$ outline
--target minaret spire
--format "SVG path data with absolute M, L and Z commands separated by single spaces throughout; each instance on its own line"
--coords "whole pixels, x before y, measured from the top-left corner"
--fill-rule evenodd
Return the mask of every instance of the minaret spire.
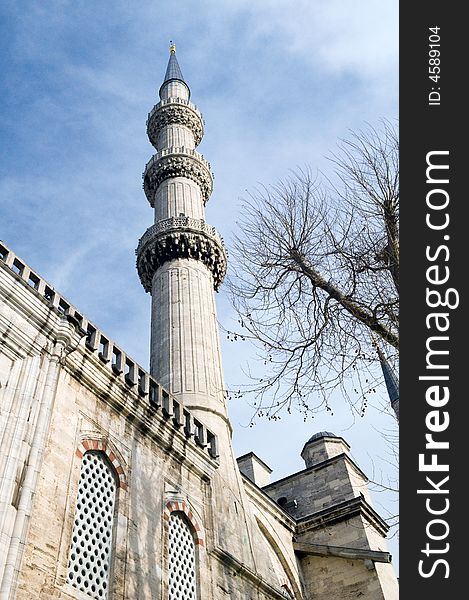
M 166 84 L 170 82 L 182 82 L 186 86 L 188 94 L 187 99 L 189 99 L 190 95 L 190 90 L 185 81 L 176 56 L 176 45 L 170 40 L 170 55 L 166 71 L 164 78 L 163 83 L 160 89 L 160 98 L 162 98 L 162 91 Z
M 399 380 L 394 370 L 389 363 L 378 344 L 374 339 L 372 344 L 375 346 L 380 362 L 390 402 L 398 421 L 399 419 Z
M 147 122 L 147 131 L 150 141 L 157 151 L 146 166 L 143 177 L 145 194 L 154 211 L 154 223 L 141 238 L 137 250 L 137 269 L 143 286 L 152 296 L 150 373 L 166 388 L 218 435 L 226 434 L 230 427 L 227 421 L 217 319 L 213 290 L 218 290 L 226 271 L 226 254 L 222 240 L 214 228 L 205 223 L 204 207 L 212 192 L 213 179 L 209 163 L 195 149 L 202 139 L 204 130 L 202 114 L 189 100 L 190 90 L 182 75 L 176 56 L 175 46 L 171 43 L 169 60 L 160 94 L 161 101 L 151 110 Z

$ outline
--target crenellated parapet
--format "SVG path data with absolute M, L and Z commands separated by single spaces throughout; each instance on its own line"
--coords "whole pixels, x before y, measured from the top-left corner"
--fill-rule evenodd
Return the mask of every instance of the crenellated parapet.
M 143 182 L 144 191 L 151 206 L 154 207 L 155 203 L 155 196 L 159 186 L 164 181 L 171 178 L 182 177 L 192 180 L 199 186 L 204 204 L 208 201 L 213 189 L 213 177 L 210 168 L 210 164 L 205 160 L 201 154 L 194 150 L 186 148 L 171 147 L 161 150 L 154 155 L 147 164 L 143 176 L 144 184 Z
M 147 133 L 150 141 L 155 148 L 158 149 L 158 136 L 164 127 L 172 125 L 180 125 L 188 128 L 193 133 L 195 146 L 199 144 L 202 139 L 204 132 L 204 123 L 202 115 L 195 105 L 189 101 L 181 98 L 169 98 L 161 101 L 153 107 L 148 116 L 147 123 Z
M 214 290 L 218 290 L 225 276 L 227 267 L 227 255 L 222 239 L 213 227 L 209 225 L 202 219 L 195 219 L 188 217 L 173 217 L 158 222 L 147 230 L 140 240 L 136 251 L 137 257 L 137 268 L 140 279 L 145 291 L 151 292 L 153 276 L 158 268 L 169 261 L 181 258 L 197 260 L 205 264 L 212 274 Z
M 218 461 L 218 438 L 199 418 L 186 408 L 181 398 L 176 398 L 134 360 L 115 342 L 90 321 L 63 296 L 34 271 L 5 244 L 0 241 L 0 304 L 8 305 L 13 299 L 18 314 L 24 313 L 34 326 L 40 327 L 41 335 L 52 338 L 57 338 L 57 323 L 64 321 L 72 325 L 82 340 L 73 352 L 67 354 L 63 366 L 84 385 L 90 388 L 120 413 L 128 415 L 129 420 L 155 435 L 163 435 L 171 439 L 174 448 L 175 436 L 179 436 L 181 448 L 190 440 L 192 447 L 197 446 L 210 461 Z M 5 348 L 15 340 L 18 345 L 25 344 L 25 332 L 0 319 L 0 330 L 3 323 L 4 331 L 0 332 Z M 34 319 L 29 318 L 34 305 Z

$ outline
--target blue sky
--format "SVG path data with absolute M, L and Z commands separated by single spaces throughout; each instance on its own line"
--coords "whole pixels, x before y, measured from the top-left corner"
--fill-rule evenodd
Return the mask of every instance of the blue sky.
M 15 1 L 3 0 L 0 9 L 0 83 L 1 89 L 0 238 L 145 367 L 148 363 L 150 299 L 144 292 L 136 275 L 134 250 L 140 237 L 152 221 L 152 212 L 142 190 L 141 174 L 153 151 L 144 131 L 147 114 L 155 103 L 168 58 L 169 39 L 176 41 L 178 61 L 206 122 L 205 137 L 198 148 L 210 162 L 215 175 L 214 192 L 207 206 L 207 221 L 218 229 L 229 247 L 242 197 L 259 184 L 273 183 L 299 165 L 328 171 L 326 156 L 348 131 L 398 116 L 398 2 L 330 0 L 325 2 L 299 0 L 165 1 Z M 241 400 L 232 401 L 230 412 L 234 427 L 234 444 L 237 455 L 253 450 L 274 469 L 275 479 L 303 468 L 299 454 L 305 441 L 316 431 L 328 430 L 344 436 L 352 446 L 352 455 L 368 475 L 386 479 L 395 476 L 394 462 L 379 431 L 395 433 L 394 420 L 372 406 L 363 419 L 356 419 L 339 397 L 333 401 L 334 415 L 322 414 L 307 422 L 298 414 L 274 423 L 262 421 L 247 429 L 252 410 Z M 225 375 L 228 387 L 238 387 L 248 355 L 246 347 L 226 342 L 222 336 Z M 220 323 L 229 329 L 234 315 L 223 289 L 217 296 Z M 397 506 L 387 494 L 374 494 L 376 509 L 396 513 Z M 397 542 L 393 538 L 390 551 L 397 557 Z

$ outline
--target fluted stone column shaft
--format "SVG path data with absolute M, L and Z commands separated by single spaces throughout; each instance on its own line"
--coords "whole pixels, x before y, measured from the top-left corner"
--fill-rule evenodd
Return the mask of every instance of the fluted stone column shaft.
M 213 282 L 212 275 L 204 265 L 192 259 L 178 259 L 166 263 L 156 271 L 153 279 L 152 292 L 152 322 L 151 363 L 150 368 L 152 375 L 176 396 L 182 396 L 186 405 L 190 404 L 193 410 L 198 408 L 209 409 L 225 414 L 225 405 L 223 395 L 223 383 L 216 311 L 213 293 Z
M 188 216 L 198 219 L 204 219 L 204 207 L 200 189 L 196 183 L 184 177 L 174 177 L 161 183 L 156 193 L 155 206 L 154 211 L 155 223 L 170 217 L 178 217 L 182 214 Z
M 177 147 L 184 147 L 190 149 L 195 149 L 195 142 L 193 133 L 188 127 L 176 124 L 165 127 L 160 133 L 157 139 L 156 145 L 158 149 L 162 148 Z

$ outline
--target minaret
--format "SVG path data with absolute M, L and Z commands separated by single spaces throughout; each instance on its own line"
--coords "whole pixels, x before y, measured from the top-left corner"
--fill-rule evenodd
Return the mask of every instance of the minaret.
M 204 130 L 203 118 L 196 106 L 190 102 L 190 90 L 184 79 L 176 57 L 176 47 L 171 43 L 169 60 L 164 80 L 159 91 L 160 101 L 149 113 L 147 124 L 148 137 L 157 152 L 147 164 L 143 176 L 145 193 L 150 204 L 154 209 L 154 223 L 141 238 L 136 252 L 138 273 L 145 290 L 152 295 L 150 373 L 167 389 L 218 435 L 225 437 L 230 428 L 226 413 L 220 349 L 214 294 L 222 282 L 226 271 L 226 254 L 222 240 L 214 228 L 205 222 L 204 207 L 212 192 L 213 179 L 209 164 L 195 149 L 201 141 Z
M 398 377 L 386 358 L 374 337 L 372 343 L 376 350 L 379 358 L 382 371 L 391 405 L 392 409 L 393 409 L 397 419 L 399 422 L 399 382 Z
M 384 355 L 379 346 L 376 346 L 379 358 L 389 398 L 397 419 L 399 422 L 399 382 L 396 374 Z

